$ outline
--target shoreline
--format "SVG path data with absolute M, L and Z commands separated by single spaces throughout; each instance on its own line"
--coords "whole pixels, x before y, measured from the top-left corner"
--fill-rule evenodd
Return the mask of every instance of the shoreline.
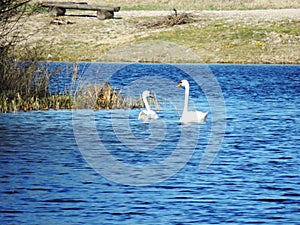
M 37 92 L 23 96 L 17 91 L 9 93 L 11 94 L 2 93 L 0 100 L 0 114 L 7 113 L 11 113 L 33 111 L 64 110 L 79 110 L 83 109 L 96 110 L 125 109 L 143 108 L 141 104 L 142 100 L 133 96 L 122 95 L 122 89 L 116 86 L 112 86 L 108 83 L 86 83 L 85 80 L 80 81 L 86 71 L 82 70 L 80 74 L 76 72 L 76 68 L 84 68 L 88 69 L 91 64 L 96 64 L 92 62 L 62 62 L 60 66 L 58 62 L 48 62 L 49 69 L 51 67 L 51 63 L 57 64 L 57 73 L 53 75 L 61 78 L 66 71 L 73 74 L 72 81 L 61 80 L 62 84 L 58 82 L 55 90 L 53 89 L 50 91 L 49 87 L 53 85 L 51 82 L 47 84 L 48 88 L 47 93 L 43 96 Z M 231 68 L 239 65 L 238 69 L 249 69 L 268 68 L 272 70 L 293 68 L 296 72 L 300 67 L 300 65 L 292 64 L 220 64 L 212 63 L 208 64 L 190 63 L 170 63 L 169 66 L 181 68 L 197 68 L 197 66 L 208 69 L 207 71 L 212 71 L 217 68 L 222 68 L 225 72 L 227 68 L 233 69 Z M 114 73 L 131 65 L 146 66 L 160 66 L 160 63 L 141 63 L 119 62 L 115 63 L 111 62 L 100 62 L 98 64 L 99 70 L 101 65 L 106 64 L 105 68 L 109 68 L 108 72 L 114 74 Z M 68 86 L 68 83 L 63 82 L 77 82 L 78 79 L 80 85 L 78 85 L 75 92 L 71 84 L 69 91 L 59 88 L 65 85 Z M 104 75 L 108 71 L 101 71 Z M 56 78 L 51 81 L 55 83 Z M 116 69 L 115 64 L 119 64 Z M 91 72 L 95 68 L 92 66 Z M 84 65 L 79 65 L 81 63 Z

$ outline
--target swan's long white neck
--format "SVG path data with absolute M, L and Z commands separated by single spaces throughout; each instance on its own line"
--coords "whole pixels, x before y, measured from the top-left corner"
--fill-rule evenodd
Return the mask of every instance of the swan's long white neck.
M 143 100 L 146 108 L 148 112 L 149 110 L 150 112 L 150 107 L 147 100 L 147 96 L 143 96 Z
M 188 111 L 188 105 L 189 91 L 189 84 L 186 84 L 185 87 L 185 98 L 183 111 L 186 112 Z

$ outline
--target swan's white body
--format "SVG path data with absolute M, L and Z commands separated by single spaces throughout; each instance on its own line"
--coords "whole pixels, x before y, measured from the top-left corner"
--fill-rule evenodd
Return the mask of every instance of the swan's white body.
M 200 123 L 205 121 L 208 114 L 208 112 L 192 111 L 188 111 L 188 107 L 189 89 L 189 84 L 187 80 L 183 80 L 179 82 L 177 86 L 178 87 L 182 86 L 185 87 L 185 98 L 183 111 L 181 116 L 180 121 L 182 123 L 189 123 L 193 122 Z
M 158 116 L 155 111 L 151 110 L 147 100 L 147 97 L 153 97 L 153 96 L 150 92 L 146 90 L 146 91 L 143 92 L 142 97 L 146 109 L 142 110 L 139 114 L 138 118 L 139 120 L 148 121 L 150 119 L 158 119 Z

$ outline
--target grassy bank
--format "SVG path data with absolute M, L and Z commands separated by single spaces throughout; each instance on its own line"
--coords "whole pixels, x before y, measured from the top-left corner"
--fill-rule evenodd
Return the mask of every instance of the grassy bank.
M 121 5 L 121 11 L 116 14 L 116 19 L 103 21 L 96 19 L 94 12 L 88 11 L 68 10 L 66 16 L 55 18 L 60 21 L 62 25 L 58 25 L 52 22 L 54 18 L 49 16 L 45 10 L 35 14 L 25 23 L 18 35 L 29 36 L 25 44 L 44 49 L 43 54 L 38 56 L 38 60 L 45 61 L 69 61 L 73 62 L 84 61 L 135 62 L 184 63 L 261 63 L 284 64 L 300 64 L 300 34 L 299 11 L 293 13 L 267 10 L 258 11 L 252 10 L 248 11 L 245 9 L 267 9 L 300 8 L 300 1 L 265 1 L 252 0 L 248 1 L 230 1 L 226 0 L 220 1 L 207 0 L 197 1 L 191 0 L 183 1 L 179 0 L 169 1 L 140 0 L 130 1 L 104 0 L 102 5 Z M 150 27 L 144 25 L 150 22 L 165 20 L 168 14 L 174 14 L 173 8 L 177 9 L 179 13 L 185 13 L 185 10 L 195 10 L 190 12 L 194 20 L 191 22 L 172 26 Z M 167 47 L 162 46 L 165 42 L 180 46 L 176 51 L 172 51 Z M 244 9 L 241 11 L 200 11 L 212 9 L 218 10 L 237 9 Z M 160 14 L 152 11 L 147 11 L 152 9 L 167 10 Z M 17 51 L 23 52 L 17 55 L 25 55 L 21 44 Z M 86 0 L 91 4 L 100 4 L 95 0 Z M 194 57 L 190 58 L 184 52 L 190 51 Z M 146 11 L 132 11 L 137 9 L 146 9 Z M 155 42 L 156 46 L 151 45 Z
M 213 62 L 216 63 L 277 63 L 281 64 L 288 63 L 300 63 L 300 52 L 299 39 L 300 35 L 299 22 L 286 20 L 282 21 L 266 22 L 249 21 L 245 22 L 241 21 L 237 22 L 230 20 L 221 19 L 212 21 L 203 21 L 184 28 L 178 27 L 171 30 L 154 33 L 145 38 L 142 38 L 143 41 L 156 40 L 162 40 L 178 44 L 192 50 L 198 57 L 199 61 L 207 63 Z
M 71 11 L 68 16 L 56 18 L 62 21 L 72 21 L 74 24 L 56 25 L 51 24 L 53 18 L 48 16 L 46 12 L 37 14 L 26 23 L 22 32 L 26 35 L 35 31 L 37 32 L 26 42 L 34 46 L 45 49 L 44 53 L 39 56 L 39 60 L 62 61 L 69 61 L 73 62 L 82 61 L 145 62 L 174 63 L 261 63 L 284 64 L 300 64 L 300 25 L 298 17 L 291 17 L 281 16 L 281 12 L 257 11 L 241 11 L 213 12 L 209 11 L 201 12 L 188 12 L 194 20 L 190 22 L 176 25 L 149 27 L 147 24 L 165 20 L 175 12 L 167 11 L 162 15 L 146 15 L 153 12 L 144 11 L 142 15 L 137 12 L 125 11 L 123 17 L 119 19 L 101 21 L 93 17 L 80 16 Z M 181 46 L 181 50 L 171 51 L 169 47 L 165 47 L 160 42 L 167 42 Z M 190 58 L 184 53 L 188 50 L 196 57 Z M 155 41 L 155 46 L 146 42 Z M 185 12 L 179 11 L 180 15 Z

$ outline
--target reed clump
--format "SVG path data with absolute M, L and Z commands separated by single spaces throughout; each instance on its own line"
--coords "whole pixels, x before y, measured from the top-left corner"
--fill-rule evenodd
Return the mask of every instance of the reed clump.
M 141 96 L 137 98 L 130 97 L 126 97 L 122 95 L 122 90 L 112 86 L 108 82 L 103 84 L 92 84 L 87 87 L 84 91 L 78 92 L 75 95 L 67 94 L 62 95 L 58 94 L 49 95 L 42 97 L 35 95 L 29 97 L 25 97 L 18 93 L 17 93 L 11 98 L 6 95 L 2 95 L 0 99 L 0 113 L 17 112 L 22 111 L 26 112 L 36 110 L 42 110 L 46 111 L 51 109 L 55 110 L 68 109 L 84 109 L 101 110 L 120 109 L 124 109 L 143 108 L 144 104 Z M 157 100 L 153 99 L 150 103 L 157 104 Z
M 59 68 L 50 73 L 49 70 L 48 65 L 40 64 L 33 57 L 29 61 L 25 62 L 23 61 L 17 62 L 13 60 L 2 60 L 1 66 L 0 87 L 0 113 L 16 112 L 21 111 L 43 110 L 80 109 L 91 109 L 95 110 L 110 109 L 118 109 L 139 108 L 144 107 L 141 97 L 136 99 L 131 97 L 126 97 L 122 95 L 122 89 L 114 87 L 107 82 L 102 84 L 90 84 L 84 83 L 78 87 L 74 95 L 72 88 L 62 94 L 57 93 L 53 94 L 49 92 L 49 86 L 52 76 L 63 73 Z M 74 77 L 77 76 L 76 71 L 74 71 Z
M 107 82 L 101 84 L 90 84 L 85 87 L 80 87 L 80 90 L 77 90 L 74 99 L 74 108 L 79 109 L 92 109 L 96 110 L 107 109 L 118 109 L 139 108 L 144 107 L 143 103 L 140 97 L 138 100 L 131 97 L 126 97 L 122 95 L 122 90 L 118 88 L 112 86 Z
M 30 111 L 42 110 L 46 111 L 52 109 L 52 110 L 73 109 L 84 109 L 101 110 L 120 109 L 124 109 L 143 108 L 144 104 L 141 96 L 138 98 L 129 97 L 125 97 L 121 94 L 122 90 L 112 86 L 107 83 L 102 84 L 95 84 L 88 86 L 83 92 L 77 93 L 74 97 L 70 94 L 66 94 L 62 95 L 58 94 L 49 95 L 42 97 L 35 95 L 29 97 L 25 97 L 17 93 L 11 98 L 6 95 L 2 95 L 0 99 L 0 113 L 16 112 L 23 111 L 25 112 Z M 157 105 L 157 100 L 150 100 Z

